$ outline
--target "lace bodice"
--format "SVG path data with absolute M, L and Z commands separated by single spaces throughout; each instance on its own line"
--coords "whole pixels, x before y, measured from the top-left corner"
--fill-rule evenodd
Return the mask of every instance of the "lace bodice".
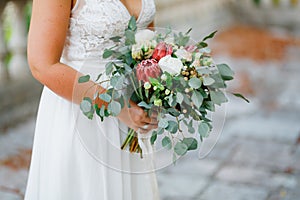
M 77 2 L 71 13 L 69 28 L 62 57 L 67 60 L 71 61 L 76 60 L 83 60 L 89 58 L 101 59 L 104 49 L 108 48 L 114 45 L 113 41 L 108 39 L 114 36 L 122 36 L 130 18 L 130 15 L 127 9 L 120 0 L 77 0 Z M 142 0 L 142 8 L 139 16 L 137 20 L 137 24 L 138 28 L 145 28 L 153 21 L 155 13 L 155 7 L 154 0 Z

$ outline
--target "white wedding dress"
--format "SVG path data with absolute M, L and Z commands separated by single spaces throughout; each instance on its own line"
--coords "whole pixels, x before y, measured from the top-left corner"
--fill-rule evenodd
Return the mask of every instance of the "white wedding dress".
M 140 159 L 139 154 L 133 155 L 125 151 L 121 151 L 120 146 L 127 132 L 127 127 L 115 118 L 111 117 L 102 122 L 96 117 L 92 120 L 87 119 L 81 112 L 78 105 L 72 103 L 58 96 L 45 86 L 42 95 L 37 120 L 32 158 L 25 200 L 155 200 L 159 199 L 157 184 L 151 156 Z M 92 75 L 99 73 L 105 69 L 102 57 L 103 50 L 115 45 L 109 38 L 122 35 L 130 18 L 130 14 L 124 5 L 118 0 L 78 0 L 71 13 L 69 29 L 61 61 L 75 69 L 84 73 L 92 73 Z M 137 22 L 138 28 L 146 28 L 154 18 L 155 10 L 154 0 L 141 0 L 143 5 Z

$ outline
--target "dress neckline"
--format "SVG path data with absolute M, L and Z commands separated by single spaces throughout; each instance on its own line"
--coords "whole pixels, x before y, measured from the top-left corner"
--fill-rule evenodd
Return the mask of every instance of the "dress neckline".
M 144 9 L 144 0 L 141 0 L 141 9 L 137 19 L 136 20 L 137 24 L 139 22 L 142 16 Z M 131 15 L 128 9 L 121 0 L 118 0 L 119 2 L 122 6 L 128 15 L 129 16 L 131 17 Z

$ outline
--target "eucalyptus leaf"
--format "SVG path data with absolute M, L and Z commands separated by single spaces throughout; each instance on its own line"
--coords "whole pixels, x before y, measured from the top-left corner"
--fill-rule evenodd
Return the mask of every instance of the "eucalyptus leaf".
M 201 122 L 198 127 L 198 133 L 199 133 L 201 137 L 205 138 L 209 136 L 210 130 L 210 129 L 209 125 L 205 122 Z
M 185 143 L 181 142 L 177 142 L 174 148 L 174 150 L 177 155 L 182 156 L 186 154 L 188 150 L 188 147 Z
M 199 109 L 201 106 L 203 102 L 203 97 L 200 92 L 194 91 L 193 90 L 193 94 L 191 98 L 191 99 L 195 106 Z
M 151 109 L 153 105 L 154 104 L 147 104 L 147 103 L 143 101 L 137 104 L 139 105 L 137 106 L 142 107 L 147 109 Z
M 132 15 L 128 24 L 128 29 L 133 30 L 135 31 L 137 28 L 136 18 L 133 16 Z
M 110 102 L 112 98 L 109 94 L 105 93 L 103 93 L 99 95 L 99 98 L 104 101 L 106 102 Z
M 205 41 L 209 39 L 213 38 L 218 31 L 214 31 L 214 32 L 204 38 L 202 41 Z
M 197 89 L 201 87 L 202 83 L 200 79 L 198 78 L 191 78 L 189 81 L 189 86 L 194 89 Z
M 158 135 L 157 131 L 153 131 L 152 134 L 150 141 L 153 146 L 154 144 L 157 139 L 157 135 Z
M 237 93 L 231 93 L 235 96 L 241 98 L 247 102 L 248 103 L 250 103 L 250 101 L 245 97 L 241 94 Z
M 203 83 L 205 86 L 209 86 L 213 84 L 215 81 L 214 79 L 208 76 L 204 76 L 203 79 Z
M 91 111 L 92 111 L 93 107 L 91 102 L 87 100 L 83 100 L 80 104 L 80 109 L 81 109 L 83 113 L 87 113 Z
M 184 99 L 184 97 L 182 93 L 178 92 L 177 91 L 176 98 L 176 102 L 180 104 L 182 104 L 182 103 Z
M 234 77 L 234 73 L 231 69 L 227 64 L 221 64 L 217 65 L 217 67 L 221 75 L 222 79 L 226 81 L 228 80 L 232 80 Z
M 84 83 L 89 81 L 90 79 L 90 75 L 84 75 L 86 76 L 82 76 L 78 79 L 78 83 Z
M 121 105 L 120 103 L 116 101 L 112 101 L 110 104 L 109 102 L 108 109 L 110 112 L 112 116 L 116 116 L 120 114 L 121 110 Z
M 114 64 L 112 62 L 108 62 L 105 67 L 106 75 L 110 75 L 114 69 Z
M 177 133 L 179 126 L 178 128 L 178 123 L 174 121 L 168 121 L 168 125 L 166 129 L 168 131 L 173 134 Z
M 222 91 L 210 91 L 210 95 L 212 102 L 213 102 L 218 105 L 221 105 L 223 103 L 228 102 L 228 100 Z
M 111 37 L 110 40 L 112 40 L 114 42 L 120 42 L 122 37 L 118 36 L 114 36 L 116 37 Z
M 162 141 L 162 146 L 167 149 L 170 150 L 172 147 L 172 143 L 170 138 L 166 136 L 165 136 Z
M 188 151 L 195 150 L 198 148 L 198 141 L 194 138 L 184 138 L 183 141 L 184 145 L 185 143 L 188 148 Z
M 165 118 L 163 118 L 159 120 L 158 127 L 163 128 L 167 128 L 168 126 L 168 120 Z
M 114 51 L 109 49 L 105 49 L 103 54 L 103 58 L 106 59 L 112 56 L 112 55 Z

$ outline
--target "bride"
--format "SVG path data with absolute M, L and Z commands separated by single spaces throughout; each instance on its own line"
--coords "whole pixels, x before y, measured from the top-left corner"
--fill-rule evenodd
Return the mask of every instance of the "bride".
M 86 93 L 87 89 L 93 86 L 93 82 L 78 84 L 78 77 L 91 69 L 104 70 L 105 66 L 102 54 L 104 49 L 114 46 L 113 41 L 108 39 L 122 34 L 132 15 L 136 17 L 138 28 L 153 27 L 153 22 L 155 11 L 154 0 L 33 0 L 33 7 L 31 24 L 28 41 L 28 59 L 33 76 L 45 86 L 41 97 L 36 126 L 33 151 L 28 182 L 26 191 L 25 200 L 155 200 L 159 198 L 155 174 L 151 167 L 151 159 L 141 159 L 136 155 L 120 150 L 122 137 L 129 127 L 138 130 L 142 133 L 146 133 L 157 127 L 157 121 L 154 116 L 150 117 L 140 108 L 132 102 L 129 109 L 126 105 L 116 118 L 108 118 L 101 122 L 97 119 L 89 120 L 83 116 L 78 105 L 84 96 L 92 97 L 96 91 L 103 92 L 105 88 L 98 86 Z M 99 99 L 94 102 L 100 106 L 107 104 Z

